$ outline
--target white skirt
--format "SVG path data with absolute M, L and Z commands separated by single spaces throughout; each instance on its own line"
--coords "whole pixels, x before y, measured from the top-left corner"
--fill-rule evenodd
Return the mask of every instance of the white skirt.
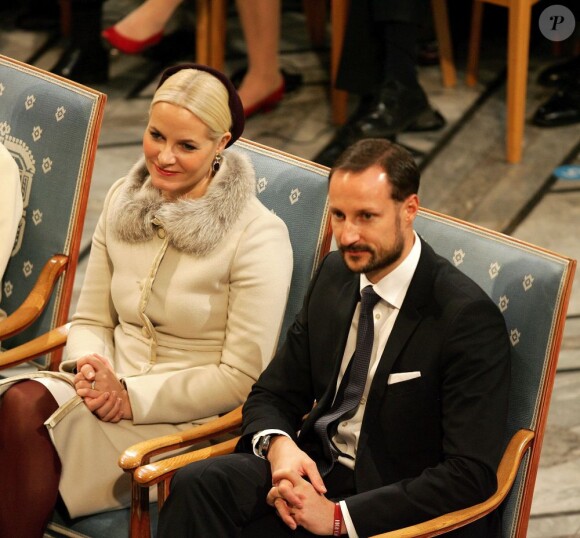
M 122 420 L 118 423 L 104 422 L 91 413 L 72 386 L 74 376 L 61 372 L 46 372 L 42 371 L 12 377 L 0 381 L 0 395 L 14 383 L 26 380 L 34 380 L 46 386 L 60 406 L 45 423 L 54 446 L 62 463 L 59 491 L 71 517 L 77 517 L 130 506 L 131 497 L 131 477 L 119 467 L 118 460 L 123 451 L 134 444 L 160 436 L 175 434 L 195 426 L 195 424 L 147 424 L 137 425 L 129 420 Z M 156 500 L 157 491 L 154 486 L 150 491 L 150 501 Z M 186 450 L 186 448 L 159 456 L 166 457 Z

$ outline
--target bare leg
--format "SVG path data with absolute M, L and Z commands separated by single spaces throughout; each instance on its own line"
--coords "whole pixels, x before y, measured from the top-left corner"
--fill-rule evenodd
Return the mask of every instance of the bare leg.
M 61 466 L 60 461 L 44 424 L 45 420 L 57 409 L 58 405 L 48 390 L 42 385 L 34 381 L 24 381 L 16 384 L 6 391 L 0 402 L 0 459 L 3 463 L 2 476 L 0 483 L 0 536 L 35 538 L 42 538 L 44 529 L 49 520 L 57 500 Z
M 123 36 L 137 41 L 144 40 L 162 31 L 177 8 L 181 4 L 182 0 L 147 0 L 127 15 L 115 25 L 115 29 Z
M 236 0 L 236 4 L 243 30 L 248 52 L 248 71 L 239 88 L 239 93 L 245 109 L 264 99 L 280 87 L 283 81 L 279 63 L 279 49 L 281 6 L 280 0 Z

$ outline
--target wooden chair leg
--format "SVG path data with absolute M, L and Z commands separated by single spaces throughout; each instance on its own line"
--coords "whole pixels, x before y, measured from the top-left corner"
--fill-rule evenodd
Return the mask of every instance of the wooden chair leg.
M 524 129 L 527 86 L 531 14 L 531 6 L 529 0 L 514 0 L 509 9 L 507 77 L 507 106 L 506 143 L 507 161 L 515 164 L 521 160 Z
M 447 5 L 447 0 L 432 0 L 432 6 L 433 18 L 436 36 L 438 43 L 440 59 L 440 67 L 442 75 L 443 86 L 448 88 L 456 86 L 456 71 L 453 56 L 453 52 L 450 33 Z
M 478 75 L 479 57 L 481 41 L 481 36 L 483 16 L 483 3 L 477 0 L 472 3 L 472 14 L 471 25 L 468 49 L 468 55 L 466 72 L 466 82 L 468 86 L 472 87 L 476 86 L 478 79 Z
M 60 16 L 60 29 L 63 36 L 70 36 L 71 31 L 72 19 L 72 13 L 71 0 L 59 0 Z
M 223 71 L 225 60 L 226 31 L 227 17 L 227 0 L 211 0 L 210 28 L 209 41 L 210 66 Z
M 219 70 L 223 70 L 225 59 L 225 37 L 227 13 L 227 0 L 196 0 L 196 62 L 207 65 Z
M 132 483 L 132 494 L 133 498 L 131 506 L 130 523 L 129 537 L 148 538 L 150 535 L 150 524 L 149 501 L 149 490 L 140 487 L 134 480 Z
M 347 121 L 348 115 L 348 92 L 336 89 L 335 85 L 340 61 L 347 20 L 349 7 L 349 0 L 331 0 L 331 93 L 331 103 L 333 124 L 342 125 Z
M 202 64 L 208 64 L 210 55 L 209 51 L 210 33 L 211 0 L 196 0 L 196 62 Z
M 326 0 L 303 0 L 302 4 L 306 19 L 307 28 L 311 43 L 314 48 L 323 48 L 326 42 L 327 34 L 326 30 L 327 22 L 327 11 Z

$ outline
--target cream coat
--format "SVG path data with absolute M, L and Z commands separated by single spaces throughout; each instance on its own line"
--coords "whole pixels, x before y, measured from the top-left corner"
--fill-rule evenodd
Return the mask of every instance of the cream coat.
M 129 482 L 117 465 L 118 455 L 127 447 L 142 440 L 182 430 L 243 403 L 257 377 L 271 359 L 277 343 L 292 273 L 292 252 L 286 225 L 255 198 L 255 175 L 246 157 L 229 149 L 206 194 L 200 199 L 166 203 L 151 185 L 142 161 L 125 177 L 111 187 L 94 236 L 85 280 L 67 343 L 67 356 L 60 369 L 71 373 L 78 358 L 96 352 L 106 357 L 127 386 L 134 418 L 115 424 L 102 422 L 92 415 L 76 395 L 63 405 L 46 423 L 63 463 L 60 491 L 72 517 L 127 505 L 130 500 Z

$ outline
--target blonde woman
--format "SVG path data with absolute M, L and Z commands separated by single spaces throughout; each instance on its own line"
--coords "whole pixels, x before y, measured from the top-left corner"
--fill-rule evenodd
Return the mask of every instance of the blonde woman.
M 222 73 L 201 65 L 187 64 L 167 69 L 151 103 L 149 122 L 143 137 L 143 157 L 110 189 L 93 240 L 90 259 L 60 372 L 7 381 L 0 405 L 0 454 L 12 463 L 3 473 L 1 484 L 0 536 L 40 536 L 60 493 L 71 517 L 127 506 L 130 501 L 129 482 L 116 463 L 121 450 L 141 440 L 182 430 L 242 404 L 255 380 L 270 360 L 277 343 L 292 272 L 292 253 L 286 226 L 255 198 L 255 173 L 247 158 L 234 150 L 226 150 L 241 134 L 244 123 L 243 106 L 232 84 Z M 21 512 L 29 499 L 35 499 L 35 514 Z

